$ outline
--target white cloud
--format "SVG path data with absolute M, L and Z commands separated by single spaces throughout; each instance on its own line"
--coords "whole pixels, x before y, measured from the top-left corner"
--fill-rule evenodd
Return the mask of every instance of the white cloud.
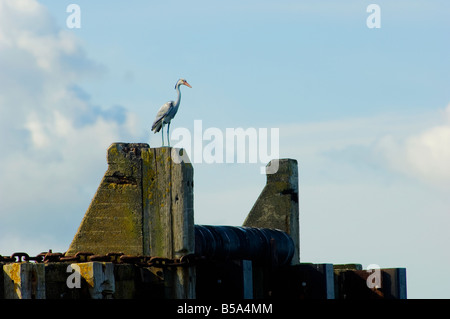
M 371 168 L 376 175 L 382 175 L 392 174 L 391 179 L 395 176 L 407 176 L 416 180 L 445 190 L 450 187 L 450 125 L 450 105 L 444 110 L 435 110 L 420 114 L 387 114 L 364 118 L 352 118 L 314 123 L 296 124 L 280 128 L 281 157 L 290 157 L 297 158 L 301 166 L 316 167 L 321 166 L 320 170 L 316 172 L 315 179 L 319 178 L 320 174 L 326 173 L 326 178 L 339 175 L 348 179 L 352 173 L 360 174 L 354 178 L 363 178 L 361 173 L 365 174 L 369 171 L 361 171 L 362 167 Z M 339 171 L 333 172 L 333 166 L 337 170 L 339 166 Z M 343 172 L 343 164 L 347 168 Z
M 114 105 L 108 108 L 93 105 L 88 94 L 80 85 L 86 77 L 102 75 L 104 68 L 87 57 L 78 39 L 70 31 L 58 29 L 45 7 L 34 0 L 0 0 L 0 88 L 0 162 L 0 216 L 3 221 L 0 225 L 0 232 L 10 232 L 17 228 L 33 233 L 42 231 L 33 228 L 34 224 L 46 224 L 52 227 L 51 235 L 74 236 L 57 228 L 69 225 L 75 230 L 106 167 L 106 149 L 113 142 L 136 138 L 136 117 L 121 106 Z
M 446 250 L 449 234 L 447 230 L 450 219 L 450 200 L 448 195 L 450 180 L 448 172 L 449 146 L 450 106 L 443 112 L 434 110 L 421 114 L 413 112 L 387 115 L 368 118 L 338 120 L 325 122 L 300 124 L 280 128 L 281 156 L 296 158 L 299 164 L 300 245 L 301 249 L 300 255 L 303 262 L 313 262 L 378 264 L 382 267 L 406 267 L 408 274 L 408 296 L 414 298 L 447 298 L 449 279 L 443 275 L 444 267 L 439 268 L 423 281 L 423 275 L 431 261 L 434 265 L 447 265 L 450 261 L 449 255 L 440 253 Z M 425 292 L 421 287 L 428 287 L 431 281 L 433 287 Z
M 404 174 L 418 178 L 423 181 L 446 189 L 450 187 L 450 103 L 442 113 L 442 121 L 419 132 L 411 134 L 404 138 L 400 139 L 390 135 L 387 135 L 380 139 L 376 145 L 376 149 L 385 159 L 391 168 Z

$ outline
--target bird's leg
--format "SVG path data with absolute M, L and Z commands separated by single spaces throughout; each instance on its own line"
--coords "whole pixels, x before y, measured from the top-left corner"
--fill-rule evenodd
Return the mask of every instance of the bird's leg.
M 170 123 L 169 121 L 167 128 L 167 135 L 168 145 L 170 148 L 170 138 L 169 131 L 170 127 Z
M 163 135 L 164 131 L 164 121 L 162 124 L 161 135 L 162 133 L 162 146 L 164 146 L 164 139 L 163 137 L 164 133 Z

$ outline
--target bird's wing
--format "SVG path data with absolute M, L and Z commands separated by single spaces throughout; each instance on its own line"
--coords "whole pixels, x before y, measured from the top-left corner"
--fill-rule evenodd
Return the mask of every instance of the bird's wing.
M 167 114 L 169 114 L 169 113 L 173 107 L 173 101 L 169 101 L 162 106 L 161 107 L 158 112 L 154 121 L 152 125 L 152 131 L 159 132 L 162 126 L 162 121 Z

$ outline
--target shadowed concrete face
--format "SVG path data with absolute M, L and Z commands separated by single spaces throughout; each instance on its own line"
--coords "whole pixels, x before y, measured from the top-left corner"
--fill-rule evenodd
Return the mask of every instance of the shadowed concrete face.
M 148 144 L 142 143 L 114 143 L 109 147 L 107 155 L 108 168 L 69 248 L 65 255 L 74 254 L 79 251 L 88 251 L 98 254 L 105 254 L 109 252 L 121 252 L 134 255 L 148 254 L 171 258 L 193 252 L 193 243 L 189 245 L 189 240 L 193 241 L 194 234 L 193 225 L 193 170 L 190 163 L 174 163 L 171 158 L 171 148 L 150 148 Z M 178 228 L 181 238 L 177 237 L 178 233 L 171 234 L 172 223 L 178 223 Z
M 292 159 L 277 159 L 270 162 L 267 166 L 267 171 L 270 172 L 270 166 L 274 165 L 273 161 L 277 161 L 278 169 L 275 173 L 267 173 L 267 183 L 244 222 L 243 226 L 251 227 L 270 228 L 274 228 L 279 229 L 289 234 L 293 240 L 295 245 L 295 253 L 291 264 L 295 264 L 299 262 L 299 214 L 298 191 L 298 168 L 297 161 Z
M 142 213 L 142 162 L 141 158 L 142 152 L 149 149 L 148 144 L 136 144 L 114 143 L 109 147 L 107 155 L 108 168 L 69 248 L 66 254 L 71 255 L 79 251 L 88 251 L 98 254 L 102 254 L 115 251 L 119 251 L 129 254 L 142 254 L 143 250 Z

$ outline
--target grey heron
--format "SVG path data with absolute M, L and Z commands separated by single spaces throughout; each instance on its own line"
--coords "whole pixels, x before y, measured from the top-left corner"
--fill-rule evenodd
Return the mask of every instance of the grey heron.
M 164 145 L 163 130 L 164 132 L 164 125 L 167 124 L 167 134 L 168 146 L 170 146 L 169 132 L 170 124 L 171 120 L 173 119 L 177 112 L 179 107 L 181 98 L 180 87 L 181 85 L 185 85 L 192 88 L 190 84 L 184 79 L 180 78 L 176 84 L 175 88 L 178 94 L 176 101 L 170 101 L 166 103 L 160 108 L 152 125 L 152 130 L 155 133 L 159 132 L 162 127 L 162 145 Z

